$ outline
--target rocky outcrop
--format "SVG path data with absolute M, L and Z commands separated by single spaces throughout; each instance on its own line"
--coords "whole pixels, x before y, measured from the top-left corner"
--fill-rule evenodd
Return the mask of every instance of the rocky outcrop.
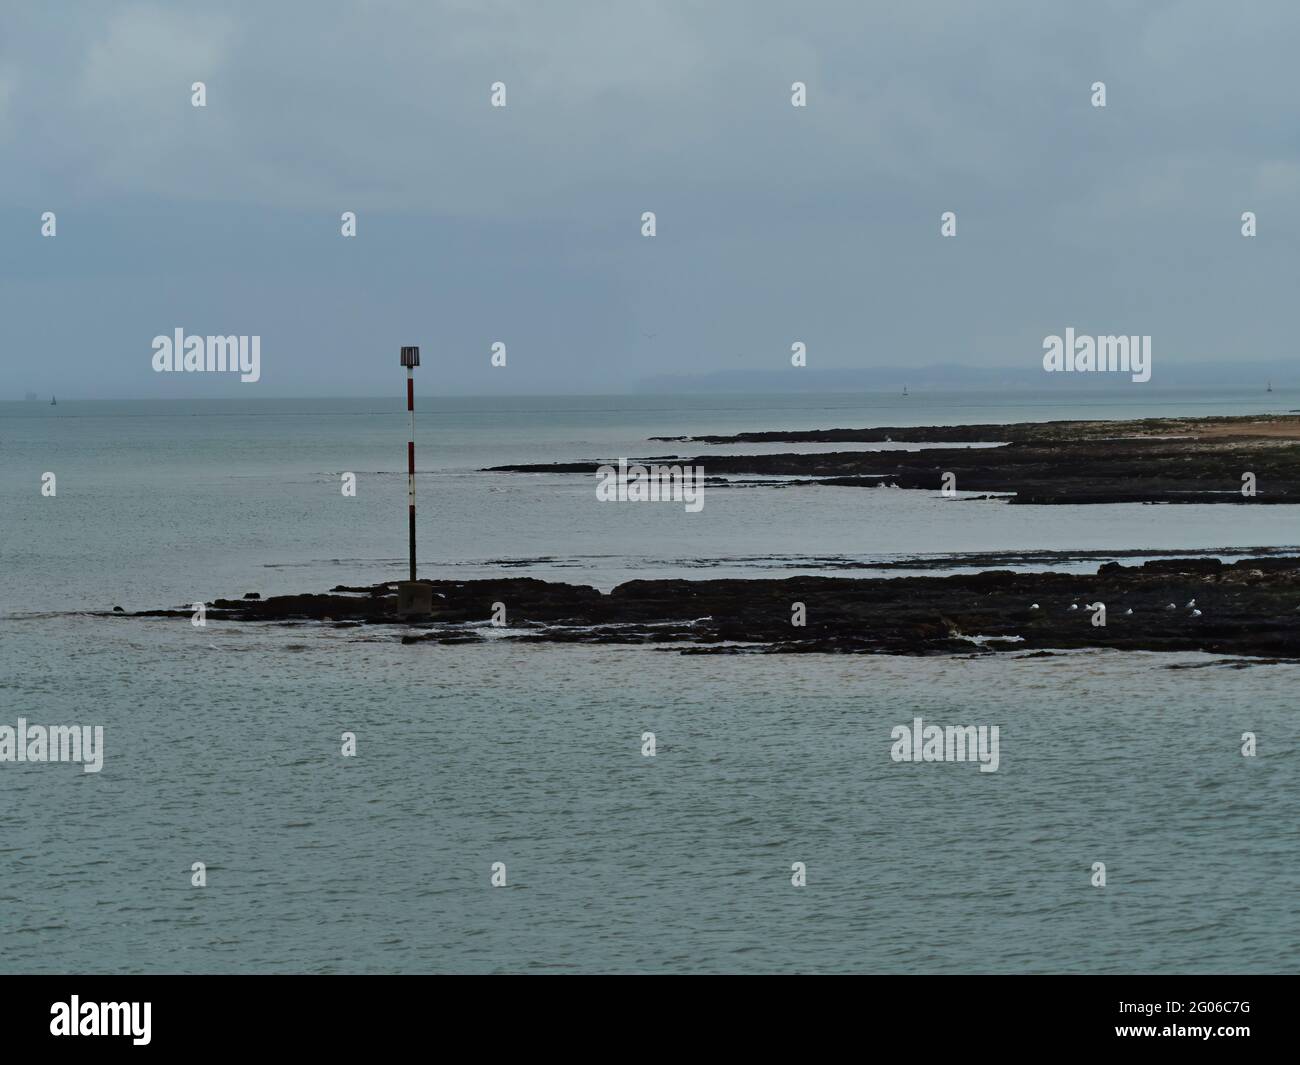
M 816 478 L 814 483 L 836 487 L 889 487 L 941 491 L 948 473 L 957 492 L 1005 496 L 1008 503 L 1022 505 L 1125 503 L 1220 503 L 1244 505 L 1300 503 L 1300 417 L 1278 416 L 1267 418 L 1148 419 L 1137 421 L 1063 422 L 767 432 L 680 439 L 712 444 L 797 442 L 842 443 L 954 443 L 962 446 L 901 450 L 855 450 L 815 453 L 725 454 L 658 456 L 633 461 L 698 466 L 708 475 Z M 488 472 L 594 473 L 600 462 L 595 461 L 497 466 Z M 1254 494 L 1242 494 L 1247 473 Z M 975 442 L 999 444 L 994 447 L 973 447 Z
M 944 576 L 868 578 L 798 576 L 785 579 L 635 580 L 603 593 L 591 587 L 526 578 L 468 581 L 428 581 L 436 604 L 433 618 L 403 622 L 396 617 L 396 583 L 336 588 L 327 594 L 215 600 L 207 609 L 208 620 L 402 626 L 393 636 L 406 642 L 463 643 L 490 637 L 515 641 L 656 644 L 696 653 L 799 652 L 934 654 L 1092 648 L 1157 651 L 1199 651 L 1274 659 L 1300 659 L 1300 557 L 1264 556 L 1227 564 L 1210 557 L 1163 559 L 1132 566 L 1108 561 L 1091 574 L 1031 573 L 1000 570 Z M 189 610 L 177 609 L 102 616 L 189 617 Z M 505 605 L 507 628 L 493 629 L 490 624 L 495 602 Z M 1097 604 L 1105 605 L 1105 625 L 1096 625 Z M 796 625 L 797 604 L 803 604 L 804 625 Z

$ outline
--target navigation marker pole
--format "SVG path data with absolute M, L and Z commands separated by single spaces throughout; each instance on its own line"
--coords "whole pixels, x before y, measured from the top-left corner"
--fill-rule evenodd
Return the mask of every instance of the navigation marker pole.
M 415 468 L 414 448 L 415 424 L 413 378 L 413 368 L 419 364 L 419 347 L 402 347 L 401 352 L 401 364 L 407 368 L 407 407 L 410 417 L 410 430 L 408 444 L 408 491 L 410 582 L 416 581 Z
M 407 370 L 407 407 L 410 417 L 410 430 L 408 444 L 408 518 L 409 540 L 409 581 L 398 583 L 398 615 L 404 617 L 413 617 L 430 614 L 432 610 L 432 589 L 426 584 L 417 584 L 416 547 L 415 489 L 415 473 L 414 442 L 415 430 L 413 368 L 419 365 L 419 346 L 402 346 L 401 351 L 401 363 Z

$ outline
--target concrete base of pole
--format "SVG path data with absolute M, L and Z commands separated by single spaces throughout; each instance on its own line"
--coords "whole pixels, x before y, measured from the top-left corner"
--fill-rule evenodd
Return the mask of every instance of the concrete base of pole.
M 420 582 L 402 581 L 397 583 L 397 615 L 403 618 L 426 617 L 432 614 L 433 599 L 432 588 L 427 584 Z

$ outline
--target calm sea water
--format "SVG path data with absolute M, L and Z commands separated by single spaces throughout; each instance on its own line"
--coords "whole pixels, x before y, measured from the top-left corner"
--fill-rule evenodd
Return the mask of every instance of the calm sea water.
M 0 720 L 105 726 L 105 769 L 0 763 L 0 971 L 177 971 L 1296 971 L 1300 954 L 1300 731 L 1293 664 L 1232 668 L 1209 656 L 1079 653 L 1048 659 L 923 659 L 823 656 L 694 656 L 630 647 L 399 645 L 388 631 L 89 618 L 84 611 L 186 604 L 223 595 L 313 590 L 401 577 L 405 552 L 405 415 L 398 400 L 0 403 Z M 1295 507 L 1009 507 L 946 501 L 927 493 L 805 487 L 707 489 L 705 509 L 597 504 L 592 477 L 478 474 L 488 464 L 680 453 L 648 436 L 780 428 L 1259 412 L 1300 408 L 1300 395 L 1146 393 L 1136 402 L 980 395 L 419 400 L 421 575 L 475 577 L 507 573 L 610 586 L 630 577 L 823 572 L 829 562 L 982 550 L 1239 548 L 1300 542 Z M 930 723 L 1000 725 L 1001 769 L 892 763 L 890 729 L 919 715 Z M 1258 734 L 1259 757 L 1240 756 L 1241 732 Z M 341 732 L 357 734 L 358 757 L 339 757 Z M 208 864 L 208 887 L 190 887 L 192 862 Z M 807 863 L 808 887 L 791 887 L 791 862 Z M 507 864 L 507 888 L 489 886 L 491 863 Z M 359 475 L 355 500 L 339 493 L 343 471 Z M 641 757 L 642 732 L 656 732 L 659 755 Z M 42 472 L 57 474 L 57 497 L 40 496 Z M 1107 864 L 1106 888 L 1090 886 L 1093 861 Z

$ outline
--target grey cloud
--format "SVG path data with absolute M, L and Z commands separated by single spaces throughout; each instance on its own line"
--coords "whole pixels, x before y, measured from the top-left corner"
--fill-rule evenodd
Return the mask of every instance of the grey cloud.
M 808 341 L 812 366 L 858 368 L 939 362 L 1012 367 L 1038 359 L 1040 338 L 1065 326 L 1153 334 L 1158 360 L 1290 356 L 1288 247 L 1295 246 L 1300 169 L 1290 103 L 1299 87 L 1292 53 L 1300 12 L 1282 1 L 1239 8 L 1199 1 L 1150 4 L 766 2 L 475 3 L 77 4 L 9 10 L 0 39 L 0 139 L 7 161 L 0 219 L 0 386 L 10 395 L 47 383 L 23 353 L 55 347 L 80 369 L 92 395 L 156 394 L 170 387 L 147 370 L 148 338 L 179 325 L 196 331 L 264 333 L 264 388 L 282 393 L 365 390 L 371 374 L 356 353 L 412 341 L 446 345 L 438 386 L 457 391 L 617 389 L 654 374 L 780 368 L 794 338 Z M 492 339 L 510 344 L 510 370 L 492 374 L 485 355 Z M 60 237 L 41 242 L 35 221 L 43 209 L 60 211 Z M 1261 236 L 1244 242 L 1236 219 L 1247 208 L 1260 214 Z M 656 210 L 661 234 L 650 242 L 637 235 L 641 210 Z M 341 211 L 360 213 L 360 237 L 338 238 Z M 958 211 L 959 237 L 940 241 L 937 216 Z M 791 81 L 808 82 L 809 108 L 789 107 Z M 1107 109 L 1087 106 L 1092 81 L 1108 83 Z M 509 107 L 488 108 L 489 85 L 507 83 Z M 188 106 L 193 80 L 208 83 L 209 107 Z

